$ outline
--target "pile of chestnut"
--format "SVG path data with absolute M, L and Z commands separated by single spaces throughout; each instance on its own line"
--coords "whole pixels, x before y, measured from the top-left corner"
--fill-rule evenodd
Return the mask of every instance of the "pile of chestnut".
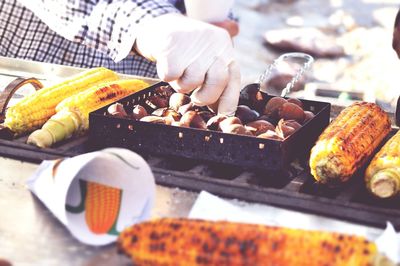
M 281 97 L 269 97 L 255 88 L 244 88 L 241 93 L 235 116 L 231 117 L 216 114 L 211 107 L 201 107 L 197 106 L 192 103 L 189 95 L 176 92 L 169 86 L 161 86 L 156 89 L 153 95 L 144 100 L 142 104 L 134 106 L 132 112 L 127 113 L 122 104 L 118 103 L 109 106 L 108 113 L 113 116 L 130 118 L 135 120 L 168 125 L 220 131 L 227 133 L 259 137 L 278 140 L 282 140 L 291 135 L 306 122 L 315 116 L 312 112 L 303 110 L 303 105 L 300 100 L 293 98 L 286 99 Z

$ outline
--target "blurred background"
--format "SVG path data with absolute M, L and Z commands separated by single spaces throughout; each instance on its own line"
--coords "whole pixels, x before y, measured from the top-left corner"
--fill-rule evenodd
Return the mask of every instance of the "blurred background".
M 400 61 L 391 47 L 394 21 L 397 12 L 400 7 L 398 0 L 255 0 L 236 0 L 233 10 L 239 21 L 240 32 L 234 41 L 237 52 L 238 60 L 241 66 L 243 86 L 256 81 L 268 66 L 281 54 L 295 51 L 306 52 L 314 56 L 315 61 L 311 69 L 306 72 L 305 79 L 301 80 L 292 95 L 303 98 L 329 101 L 335 104 L 345 106 L 355 100 L 362 100 L 379 103 L 385 110 L 393 112 L 397 99 L 400 95 Z

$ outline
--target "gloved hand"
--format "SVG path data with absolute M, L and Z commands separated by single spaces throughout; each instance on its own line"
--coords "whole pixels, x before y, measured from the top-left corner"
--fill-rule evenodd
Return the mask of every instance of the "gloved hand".
M 221 28 L 177 14 L 166 14 L 146 22 L 142 25 L 136 39 L 136 49 L 140 54 L 148 59 L 156 62 L 159 77 L 170 84 L 178 92 L 187 93 L 193 91 L 191 98 L 194 104 L 201 106 L 213 104 L 218 101 L 218 114 L 233 115 L 237 107 L 240 91 L 240 70 L 234 58 L 234 51 L 232 41 L 227 31 Z

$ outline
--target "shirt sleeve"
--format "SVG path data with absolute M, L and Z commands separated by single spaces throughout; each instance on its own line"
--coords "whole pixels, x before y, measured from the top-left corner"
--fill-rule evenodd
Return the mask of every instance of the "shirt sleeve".
M 80 43 L 100 51 L 106 54 L 116 62 L 118 62 L 125 58 L 130 53 L 136 38 L 136 34 L 141 23 L 158 16 L 169 13 L 178 13 L 179 11 L 168 0 L 96 0 L 89 1 L 87 0 L 19 0 L 19 2 L 29 9 L 53 30 L 68 40 Z

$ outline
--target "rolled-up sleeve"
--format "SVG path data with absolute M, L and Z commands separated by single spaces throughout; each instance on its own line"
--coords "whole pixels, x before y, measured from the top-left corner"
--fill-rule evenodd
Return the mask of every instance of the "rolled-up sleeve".
M 19 0 L 19 2 L 31 10 L 45 23 L 53 30 L 65 38 L 72 41 L 80 43 L 100 51 L 106 54 L 116 62 L 118 62 L 125 58 L 130 52 L 135 41 L 138 28 L 145 21 L 164 14 L 180 12 L 168 1 L 148 0 L 85 0 Z

